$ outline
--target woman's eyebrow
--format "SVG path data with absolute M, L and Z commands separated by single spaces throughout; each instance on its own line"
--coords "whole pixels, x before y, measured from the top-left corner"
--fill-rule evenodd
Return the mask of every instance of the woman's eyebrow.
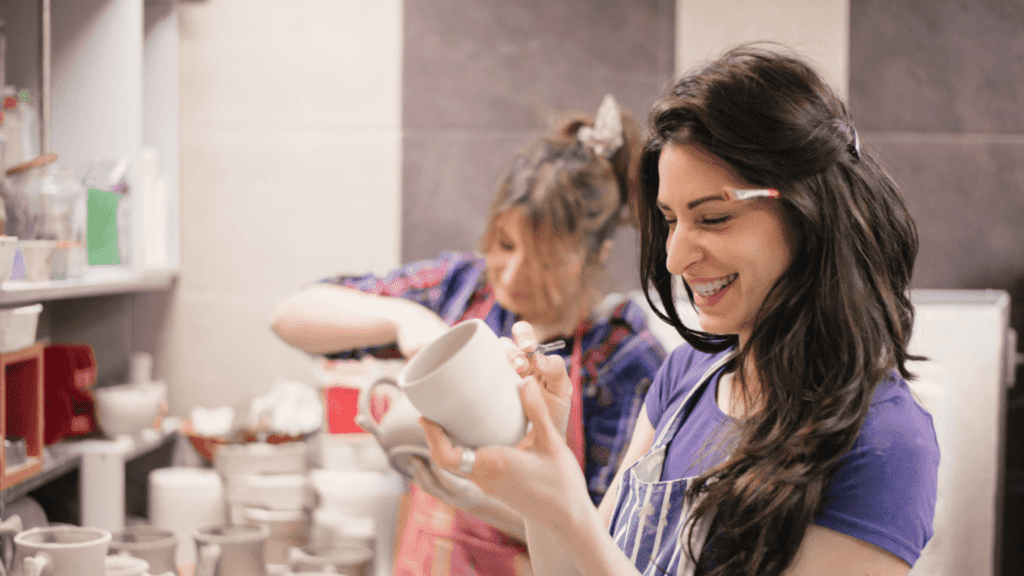
M 704 203 L 712 201 L 727 201 L 728 199 L 722 194 L 715 195 L 711 195 L 702 197 L 689 202 L 686 207 L 689 211 Z M 672 212 L 672 208 L 663 202 L 659 200 L 656 202 L 656 206 L 663 211 Z
M 687 209 L 691 210 L 695 208 L 701 204 L 712 201 L 723 201 L 727 200 L 725 196 L 721 194 L 716 194 L 702 197 L 694 200 L 687 203 Z

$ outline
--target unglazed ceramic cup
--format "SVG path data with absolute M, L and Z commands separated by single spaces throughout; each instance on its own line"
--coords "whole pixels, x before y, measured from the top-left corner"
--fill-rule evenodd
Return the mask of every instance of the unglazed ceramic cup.
M 237 575 L 256 576 L 268 576 L 265 552 L 265 544 L 272 531 L 265 525 L 225 525 L 200 526 L 192 532 L 197 545 L 195 576 L 233 576 Z
M 474 319 L 454 326 L 428 345 L 413 357 L 400 374 L 398 385 L 418 411 L 444 428 L 458 445 L 473 447 L 492 445 L 516 445 L 525 435 L 527 423 L 518 390 L 521 379 L 512 366 L 496 334 L 482 320 Z
M 18 533 L 14 539 L 16 550 L 15 559 L 12 567 L 14 576 L 104 576 L 106 572 L 105 562 L 111 537 L 111 532 L 98 528 L 60 525 L 34 528 Z
M 168 528 L 144 525 L 128 526 L 123 530 L 114 534 L 110 546 L 111 550 L 143 559 L 149 564 L 149 571 L 156 576 L 170 572 L 172 576 L 178 576 L 178 571 L 175 560 L 178 539 L 174 531 Z

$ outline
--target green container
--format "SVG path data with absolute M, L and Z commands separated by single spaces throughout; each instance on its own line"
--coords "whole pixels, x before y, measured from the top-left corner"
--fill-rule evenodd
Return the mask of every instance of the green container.
M 86 241 L 88 257 L 88 264 L 93 265 L 112 265 L 121 264 L 121 260 L 118 242 L 117 209 L 121 194 L 114 192 L 99 190 L 88 188 Z

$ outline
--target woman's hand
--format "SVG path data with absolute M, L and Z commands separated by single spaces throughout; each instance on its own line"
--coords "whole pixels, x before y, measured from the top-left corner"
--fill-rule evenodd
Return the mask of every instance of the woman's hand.
M 564 434 L 567 422 L 572 388 L 561 358 L 535 355 L 527 360 L 524 351 L 531 351 L 536 345 L 532 329 L 526 323 L 517 323 L 512 332 L 519 347 L 508 349 L 511 360 L 521 374 L 527 374 L 519 390 L 526 416 L 532 426 L 526 436 L 516 447 L 490 446 L 477 449 L 475 462 L 471 472 L 465 476 L 490 494 L 512 507 L 531 522 L 566 529 L 572 522 L 572 514 L 581 507 L 592 508 L 584 477 L 572 452 L 566 444 Z M 421 417 L 434 464 L 448 470 L 458 470 L 464 448 L 454 445 L 441 427 Z
M 522 541 L 527 540 L 522 517 L 513 510 L 496 499 L 484 493 L 481 488 L 471 481 L 436 466 L 418 457 L 413 457 L 410 461 L 410 472 L 416 485 L 435 498 L 450 505 L 471 513 L 501 531 Z
M 501 342 L 511 363 L 521 377 L 535 377 L 541 388 L 543 397 L 555 427 L 564 439 L 567 429 L 573 386 L 565 367 L 564 361 L 558 355 L 551 356 L 540 354 L 527 355 L 535 351 L 538 341 L 534 329 L 529 323 L 521 321 L 514 324 L 512 328 L 513 340 L 502 338 Z
M 393 299 L 390 303 L 391 307 L 388 313 L 395 326 L 397 347 L 406 358 L 410 358 L 450 328 L 448 324 L 438 315 L 430 309 L 415 302 L 399 299 Z

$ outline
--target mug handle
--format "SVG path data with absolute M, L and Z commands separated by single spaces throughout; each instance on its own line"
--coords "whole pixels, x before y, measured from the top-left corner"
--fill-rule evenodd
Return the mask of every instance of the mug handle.
M 42 576 L 45 570 L 51 563 L 50 557 L 46 554 L 42 552 L 39 552 L 34 555 L 24 558 L 24 564 L 25 576 Z
M 219 544 L 211 543 L 201 547 L 199 553 L 199 557 L 196 563 L 195 576 L 215 576 L 216 567 L 221 554 L 221 548 Z
M 293 546 L 289 548 L 287 556 L 288 564 L 293 568 L 299 562 L 303 559 L 303 553 L 297 546 Z
M 13 514 L 6 520 L 0 521 L 0 536 L 17 534 L 23 530 L 23 523 L 21 517 L 17 514 Z
M 382 385 L 389 385 L 394 387 L 401 395 L 402 391 L 396 379 L 390 376 L 381 376 L 366 388 L 360 391 L 358 405 L 358 412 L 355 421 L 357 425 L 373 434 L 380 444 L 383 440 L 377 423 L 373 418 L 370 403 L 373 390 Z

